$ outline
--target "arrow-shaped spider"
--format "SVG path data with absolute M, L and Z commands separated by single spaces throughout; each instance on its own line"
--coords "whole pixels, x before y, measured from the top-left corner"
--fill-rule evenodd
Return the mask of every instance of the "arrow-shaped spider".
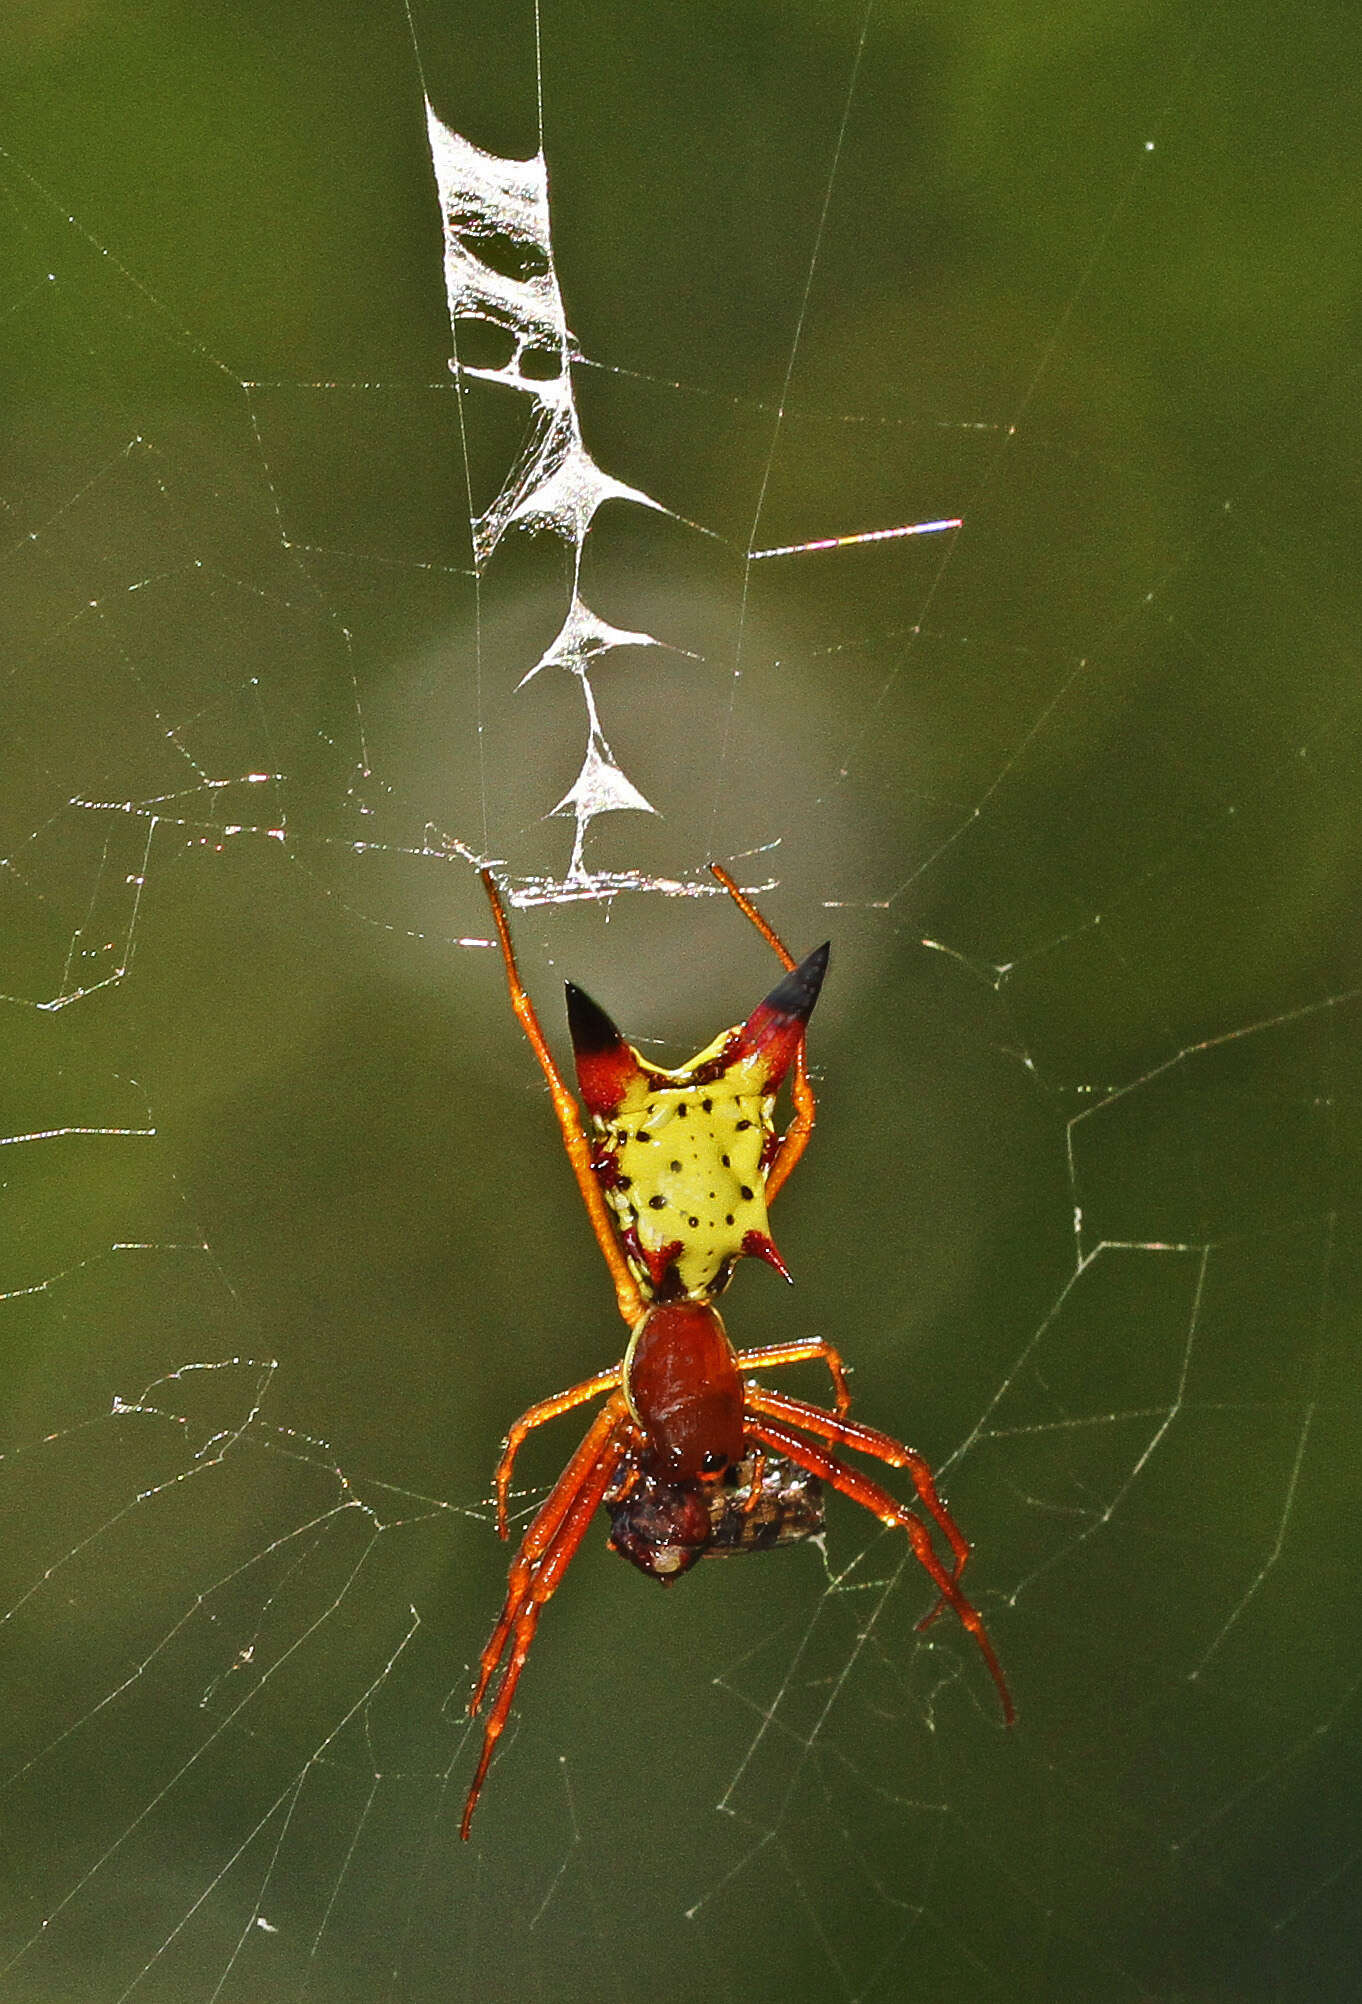
M 526 1410 L 507 1434 L 495 1476 L 498 1532 L 508 1536 L 507 1504 L 514 1460 L 526 1436 L 540 1424 L 603 1394 L 606 1401 L 528 1528 L 511 1565 L 505 1604 L 484 1650 L 468 1712 L 476 1716 L 497 1673 L 501 1673 L 460 1827 L 464 1839 L 540 1618 L 602 1504 L 610 1511 L 612 1548 L 665 1584 L 710 1550 L 741 1549 L 808 1535 L 821 1524 L 820 1479 L 905 1534 L 939 1594 L 924 1627 L 948 1604 L 979 1645 L 1011 1724 L 1013 1703 L 982 1619 L 957 1584 L 971 1549 L 942 1501 L 925 1458 L 892 1437 L 847 1418 L 850 1400 L 841 1359 L 831 1343 L 816 1338 L 735 1353 L 715 1304 L 742 1256 L 758 1256 L 789 1277 L 768 1231 L 767 1209 L 804 1153 L 816 1118 L 803 1037 L 827 968 L 827 944 L 798 964 L 726 870 L 710 865 L 716 877 L 788 970 L 742 1025 L 725 1031 L 683 1067 L 668 1071 L 647 1063 L 591 999 L 568 983 L 567 1008 L 580 1091 L 595 1137 L 589 1141 L 519 975 L 505 913 L 491 872 L 483 871 L 514 1009 L 547 1080 L 565 1148 L 630 1336 L 622 1362 Z M 955 1563 L 946 1571 L 923 1521 L 871 1478 L 841 1461 L 846 1448 L 907 1470 L 922 1507 L 946 1539 Z M 835 1412 L 763 1387 L 745 1372 L 813 1360 L 825 1363 L 833 1381 Z M 794 1117 L 783 1138 L 774 1129 L 775 1096 L 793 1064 Z M 764 1511 L 767 1531 L 745 1536 L 738 1516 Z

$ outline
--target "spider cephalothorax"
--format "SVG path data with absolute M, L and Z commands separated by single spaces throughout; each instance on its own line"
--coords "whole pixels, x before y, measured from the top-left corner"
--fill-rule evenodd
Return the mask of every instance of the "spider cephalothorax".
M 598 1396 L 606 1401 L 528 1528 L 511 1567 L 503 1611 L 482 1654 L 469 1712 L 476 1715 L 494 1678 L 501 1673 L 460 1828 L 465 1837 L 539 1619 L 600 1506 L 609 1511 L 613 1549 L 665 1584 L 708 1553 L 752 1551 L 817 1535 L 823 1524 L 823 1482 L 906 1534 L 939 1595 L 923 1626 L 949 1605 L 972 1635 L 988 1665 L 1010 1723 L 1012 1702 L 981 1618 L 957 1584 L 970 1551 L 920 1454 L 851 1418 L 844 1370 L 836 1349 L 819 1337 L 737 1353 L 714 1303 L 744 1255 L 761 1258 L 789 1277 L 770 1237 L 766 1211 L 807 1146 L 816 1111 L 804 1057 L 804 1033 L 827 967 L 826 945 L 798 964 L 725 870 L 713 873 L 778 955 L 787 975 L 747 1018 L 674 1072 L 649 1065 L 594 1002 L 569 984 L 568 1009 L 580 1086 L 596 1139 L 590 1145 L 519 976 L 503 907 L 490 873 L 483 872 L 514 1008 L 547 1080 L 560 1132 L 631 1336 L 622 1362 L 531 1408 L 511 1427 L 496 1472 L 498 1530 L 507 1536 L 510 1476 L 521 1444 L 535 1427 Z M 833 1378 L 834 1412 L 765 1388 L 745 1372 L 820 1360 Z M 908 1472 L 920 1504 L 951 1550 L 948 1571 L 923 1520 L 840 1456 L 849 1449 Z M 774 1129 L 776 1096 L 790 1067 L 795 1116 L 783 1138 Z

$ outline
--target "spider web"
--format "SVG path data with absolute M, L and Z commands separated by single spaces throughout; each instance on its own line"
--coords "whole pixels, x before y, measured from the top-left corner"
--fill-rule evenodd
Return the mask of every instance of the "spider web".
M 7 377 L 4 772 L 4 1334 L 0 1994 L 15 1999 L 830 1998 L 1314 1999 L 1355 1995 L 1359 1872 L 1357 1482 L 1356 364 L 1350 23 L 1294 10 L 624 9 L 188 10 L 24 10 L 5 87 L 0 338 Z M 505 1575 L 486 1500 L 491 1458 L 513 1412 L 619 1353 L 611 1300 L 491 954 L 472 863 L 492 861 L 511 887 L 525 974 L 556 1040 L 556 982 L 570 972 L 663 1054 L 692 1049 L 762 993 L 768 960 L 704 875 L 728 859 L 796 947 L 833 933 L 833 973 L 814 1028 L 820 1129 L 776 1219 L 798 1286 L 740 1272 L 729 1321 L 743 1344 L 826 1332 L 852 1363 L 857 1411 L 926 1451 L 975 1550 L 968 1578 L 1019 1701 L 1011 1734 L 969 1639 L 943 1620 L 900 1541 L 834 1506 L 825 1544 L 707 1567 L 660 1595 L 589 1540 L 545 1621 L 468 1847 L 456 1827 L 476 1748 L 460 1708 Z M 523 1515 L 568 1453 L 569 1423 L 526 1452 Z

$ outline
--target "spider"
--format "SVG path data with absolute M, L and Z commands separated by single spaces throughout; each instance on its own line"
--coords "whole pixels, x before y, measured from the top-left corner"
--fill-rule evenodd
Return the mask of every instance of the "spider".
M 505 1604 L 483 1652 L 468 1712 L 475 1718 L 500 1670 L 460 1828 L 465 1839 L 543 1609 L 557 1589 L 599 1506 L 609 1510 L 612 1548 L 666 1584 L 708 1552 L 749 1550 L 813 1535 L 821 1526 L 823 1481 L 905 1534 L 939 1596 L 921 1628 L 949 1605 L 978 1644 L 1011 1724 L 1013 1703 L 983 1621 L 957 1584 L 971 1549 L 942 1500 L 926 1459 L 887 1434 L 852 1420 L 844 1366 L 832 1344 L 815 1337 L 735 1353 L 715 1304 L 742 1256 L 758 1257 L 790 1278 L 768 1231 L 767 1209 L 801 1158 L 815 1124 L 803 1037 L 828 964 L 826 944 L 796 963 L 772 928 L 721 865 L 712 873 L 779 958 L 787 973 L 748 1017 L 674 1071 L 648 1064 L 590 997 L 568 982 L 567 1012 L 579 1086 L 595 1139 L 589 1142 L 575 1101 L 556 1066 L 517 966 L 505 912 L 491 871 L 482 871 L 514 1010 L 546 1078 L 572 1172 L 611 1277 L 629 1339 L 622 1362 L 530 1407 L 509 1429 L 494 1476 L 498 1533 L 507 1538 L 510 1480 L 520 1446 L 539 1425 L 604 1394 L 605 1402 L 526 1531 L 510 1569 Z M 808 1361 L 823 1362 L 832 1380 L 835 1412 L 767 1388 L 744 1373 Z M 908 1472 L 919 1503 L 949 1545 L 954 1567 L 943 1566 L 925 1523 L 877 1482 L 839 1458 L 847 1448 Z M 792 1066 L 793 1120 L 780 1138 L 773 1120 L 777 1092 Z

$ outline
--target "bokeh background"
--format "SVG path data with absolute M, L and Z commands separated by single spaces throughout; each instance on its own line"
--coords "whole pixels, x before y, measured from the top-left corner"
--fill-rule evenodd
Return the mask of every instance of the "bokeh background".
M 1358 1494 L 1358 27 L 1343 6 L 554 4 L 522 3 L 402 6 L 27 2 L 11 12 L 0 118 L 4 413 L 3 939 L 0 1988 L 12 2000 L 832 1999 L 1317 2000 L 1359 1993 Z M 740 1341 L 826 1332 L 854 1365 L 857 1410 L 928 1453 L 976 1550 L 969 1577 L 1018 1699 L 1010 1734 L 972 1645 L 945 1621 L 918 1635 L 931 1590 L 893 1538 L 836 1504 L 825 1545 L 700 1570 L 664 1596 L 590 1540 L 545 1621 L 468 1848 L 456 1829 L 475 1750 L 459 1708 L 505 1574 L 485 1505 L 495 1447 L 515 1411 L 617 1356 L 622 1331 L 493 958 L 470 855 L 526 880 L 563 874 L 572 826 L 546 817 L 581 761 L 581 698 L 566 676 L 512 689 L 558 627 L 567 575 L 557 546 L 510 542 L 476 591 L 421 78 L 442 119 L 493 152 L 533 152 L 541 86 L 555 230 L 587 440 L 601 464 L 698 525 L 607 508 L 586 549 L 591 602 L 677 650 L 623 655 L 595 677 L 607 735 L 658 814 L 596 823 L 588 863 L 696 883 L 710 854 L 732 859 L 795 946 L 835 940 L 814 1042 L 821 1124 L 777 1221 L 797 1288 L 744 1269 L 729 1300 Z M 769 986 L 768 956 L 722 900 L 639 894 L 518 912 L 524 970 L 555 1038 L 565 972 L 661 1053 L 693 1050 Z M 520 412 L 484 389 L 463 406 L 474 507 L 487 503 L 515 453 Z M 961 534 L 752 566 L 745 549 L 959 513 Z M 527 1509 L 570 1451 L 569 1421 L 526 1453 Z

